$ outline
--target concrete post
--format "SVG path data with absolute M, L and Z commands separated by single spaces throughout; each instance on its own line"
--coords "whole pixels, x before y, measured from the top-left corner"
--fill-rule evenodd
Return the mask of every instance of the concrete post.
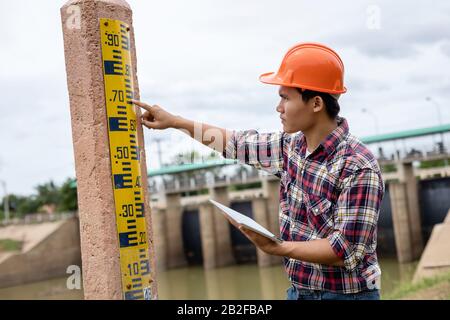
M 203 263 L 204 268 L 207 270 L 217 267 L 216 251 L 215 246 L 215 232 L 213 214 L 214 214 L 213 207 L 212 203 L 202 203 L 199 207 L 200 228 L 201 236 Z
M 397 258 L 400 263 L 409 262 L 414 259 L 413 254 L 411 236 L 410 221 L 408 211 L 408 201 L 405 183 L 391 183 L 389 186 L 393 224 L 397 254 Z
M 184 251 L 182 233 L 182 221 L 183 209 L 181 203 L 181 195 L 178 193 L 166 193 L 166 231 L 165 231 L 167 243 L 167 267 L 172 268 L 181 267 L 187 265 L 187 262 Z
M 273 176 L 266 175 L 262 181 L 263 194 L 266 199 L 267 207 L 268 230 L 278 236 L 280 232 L 279 225 L 279 208 L 280 204 L 279 200 L 280 180 Z M 282 258 L 277 256 L 271 256 L 272 264 L 277 264 L 282 263 Z
M 139 92 L 136 74 L 136 57 L 131 9 L 125 0 L 70 0 L 61 9 L 68 88 L 69 93 L 78 195 L 83 274 L 84 295 L 86 299 L 122 299 L 121 273 L 119 255 L 119 241 L 117 232 L 110 155 L 101 47 L 100 18 L 116 19 L 124 22 L 130 26 L 130 51 L 133 68 L 134 96 L 139 99 Z M 156 279 L 155 272 L 149 199 L 146 179 L 142 179 L 144 208 L 152 279 Z M 143 178 L 147 175 L 142 126 L 137 126 L 138 145 L 140 152 L 140 168 Z M 156 281 L 152 281 L 151 296 L 156 298 Z M 138 119 L 141 113 L 137 109 Z
M 167 270 L 167 240 L 166 233 L 167 227 L 166 214 L 166 210 L 162 208 L 156 208 L 158 209 L 152 208 L 152 217 L 154 232 L 155 233 L 154 242 L 156 258 L 156 264 L 157 270 L 162 271 Z
M 230 230 L 230 223 L 224 218 L 222 214 L 218 208 L 214 206 L 214 214 L 215 240 L 217 255 L 217 266 L 224 266 L 234 264 L 234 256 L 233 256 L 231 239 Z M 212 199 L 225 205 L 228 206 L 230 205 L 229 195 L 227 186 L 217 186 L 209 190 Z
M 413 234 L 418 231 L 414 227 L 414 217 L 411 216 L 410 212 L 410 200 L 408 199 L 411 195 L 408 192 L 408 187 L 406 183 L 399 182 L 401 183 L 393 183 L 389 184 L 389 190 L 391 199 L 392 219 L 394 227 L 395 243 L 397 250 L 397 258 L 400 263 L 413 261 L 419 258 L 422 251 L 417 248 L 417 242 L 418 236 Z
M 269 221 L 267 211 L 267 200 L 263 198 L 253 198 L 252 201 L 252 210 L 254 219 L 264 227 L 269 227 Z M 264 267 L 272 265 L 272 257 L 261 250 L 257 248 L 257 259 L 259 267 Z
M 410 224 L 412 253 L 412 259 L 419 259 L 423 251 L 424 247 L 422 236 L 422 228 L 420 212 L 418 187 L 418 183 L 415 177 L 413 169 L 412 163 L 401 163 L 399 170 L 400 177 L 400 181 L 405 183 L 406 187 L 407 201 L 409 220 Z
M 229 265 L 234 263 L 234 257 L 232 252 L 232 248 L 229 223 L 220 212 L 220 210 L 208 202 L 201 204 L 199 208 L 201 232 L 204 269 L 209 269 Z M 211 198 L 229 207 L 229 199 L 227 187 L 215 187 L 210 189 Z

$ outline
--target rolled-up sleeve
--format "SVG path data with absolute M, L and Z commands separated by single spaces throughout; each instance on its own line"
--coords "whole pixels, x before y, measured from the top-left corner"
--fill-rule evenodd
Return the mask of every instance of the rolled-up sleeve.
M 259 133 L 255 130 L 248 130 L 244 131 L 234 131 L 232 135 L 227 142 L 223 154 L 224 158 L 236 159 L 243 163 L 256 167 L 258 169 L 262 169 L 272 174 L 279 175 L 284 170 L 287 159 L 287 150 L 291 139 L 290 135 L 282 132 L 264 133 Z
M 329 242 L 336 255 L 343 259 L 345 268 L 349 271 L 356 269 L 366 254 L 376 249 L 376 232 L 380 206 L 384 191 L 384 185 L 380 173 L 372 169 L 361 169 L 356 172 L 344 180 L 343 188 L 338 199 L 336 207 L 333 211 L 334 230 L 328 237 Z

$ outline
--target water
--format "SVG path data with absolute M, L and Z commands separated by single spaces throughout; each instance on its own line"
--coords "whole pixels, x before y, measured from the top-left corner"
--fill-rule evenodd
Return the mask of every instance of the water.
M 274 266 L 266 268 L 259 268 L 253 264 L 247 265 L 237 265 L 211 270 L 205 270 L 200 266 L 168 270 L 157 274 L 159 299 L 230 299 L 234 300 L 247 299 L 285 299 L 285 292 L 289 285 L 283 266 Z M 83 290 L 68 290 L 66 284 L 67 278 L 60 278 L 13 287 L 0 289 L 0 299 L 83 299 Z M 382 279 L 382 295 L 390 292 L 401 284 L 411 282 L 417 263 L 400 264 L 394 259 L 386 259 L 379 260 L 383 274 Z

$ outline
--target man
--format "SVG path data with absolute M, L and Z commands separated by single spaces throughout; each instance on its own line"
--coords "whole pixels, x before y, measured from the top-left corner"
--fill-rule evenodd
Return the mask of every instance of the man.
M 205 124 L 200 124 L 169 113 L 158 106 L 149 106 L 136 100 L 132 102 L 146 110 L 142 117 L 142 123 L 149 128 L 157 129 L 174 128 L 181 129 L 202 143 L 222 152 L 225 157 L 239 159 L 243 162 L 268 171 L 280 177 L 280 203 L 279 212 L 280 232 L 283 243 L 276 243 L 250 230 L 240 229 L 258 248 L 267 253 L 284 257 L 285 268 L 292 285 L 287 292 L 287 299 L 379 299 L 379 280 L 381 272 L 378 264 L 376 252 L 377 223 L 380 205 L 384 192 L 384 186 L 378 164 L 371 152 L 356 138 L 350 134 L 347 121 L 338 115 L 340 108 L 337 98 L 347 91 L 343 84 L 344 66 L 339 56 L 331 49 L 318 43 L 302 43 L 291 48 L 286 54 L 277 73 L 269 73 L 259 76 L 262 82 L 279 86 L 280 103 L 275 110 L 279 112 L 284 132 L 262 133 L 252 130 L 235 132 Z

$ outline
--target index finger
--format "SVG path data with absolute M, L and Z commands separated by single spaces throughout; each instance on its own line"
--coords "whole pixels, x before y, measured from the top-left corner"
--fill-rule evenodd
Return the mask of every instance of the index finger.
M 131 99 L 131 102 L 136 105 L 143 108 L 144 109 L 150 112 L 151 106 L 150 106 L 145 103 L 141 102 L 137 100 Z

